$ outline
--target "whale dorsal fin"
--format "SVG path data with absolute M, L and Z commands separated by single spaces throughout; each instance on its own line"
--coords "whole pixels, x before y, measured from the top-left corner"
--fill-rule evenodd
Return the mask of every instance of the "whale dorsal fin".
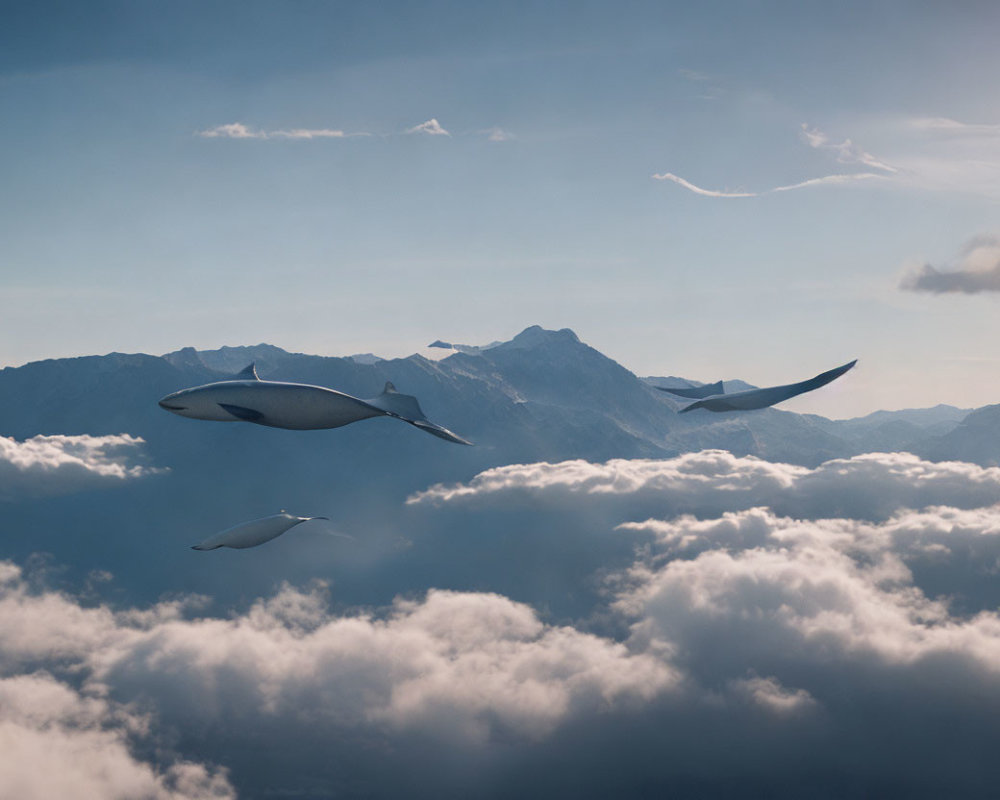
M 260 380 L 255 369 L 255 362 L 251 362 L 248 366 L 239 372 L 234 378 L 238 380 Z

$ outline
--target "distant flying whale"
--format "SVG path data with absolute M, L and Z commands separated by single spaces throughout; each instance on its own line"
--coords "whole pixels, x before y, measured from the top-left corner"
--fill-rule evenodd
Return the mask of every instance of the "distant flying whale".
M 726 394 L 717 394 L 702 398 L 680 409 L 679 413 L 685 413 L 700 408 L 716 412 L 760 409 L 770 406 L 796 396 L 819 388 L 831 382 L 848 371 L 857 363 L 856 359 L 846 364 L 818 375 L 808 380 L 793 384 L 748 390 Z
M 258 546 L 279 536 L 299 524 L 312 520 L 327 520 L 327 517 L 301 517 L 282 512 L 276 515 L 241 523 L 215 534 L 191 549 L 205 551 L 226 547 L 238 549 L 244 549 Z
M 690 399 L 699 399 L 724 393 L 723 382 L 721 380 L 711 384 L 706 384 L 696 387 L 678 387 L 674 388 L 655 386 L 656 389 Z
M 332 389 L 312 385 L 260 380 L 252 363 L 232 379 L 206 384 L 169 394 L 158 402 L 161 407 L 181 416 L 212 421 L 243 421 L 271 427 L 301 430 L 336 428 L 356 421 L 378 416 L 392 416 L 447 441 L 468 445 L 472 444 L 448 430 L 427 420 L 415 397 L 398 393 L 391 382 L 387 382 L 383 392 L 375 397 L 363 400 Z

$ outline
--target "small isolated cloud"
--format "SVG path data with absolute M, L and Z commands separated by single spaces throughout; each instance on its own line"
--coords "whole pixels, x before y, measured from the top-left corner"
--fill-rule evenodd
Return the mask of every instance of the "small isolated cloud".
M 38 435 L 22 442 L 6 437 L 0 437 L 0 501 L 61 494 L 85 489 L 119 484 L 125 481 L 156 473 L 160 470 L 135 462 L 142 457 L 143 439 L 126 434 L 102 436 L 78 435 Z
M 504 142 L 509 141 L 515 138 L 513 134 L 498 127 L 494 127 L 480 131 L 481 134 L 486 136 L 489 142 Z
M 343 130 L 329 129 L 293 129 L 289 130 L 277 130 L 268 135 L 275 138 L 300 139 L 333 138 L 344 138 L 348 136 Z
M 927 264 L 908 270 L 902 277 L 899 285 L 901 289 L 935 294 L 954 293 L 975 294 L 985 292 L 1000 292 L 1000 239 L 992 236 L 979 236 L 967 243 L 954 264 L 942 270 Z
M 450 136 L 451 134 L 441 126 L 436 118 L 432 118 L 427 121 L 406 130 L 405 133 L 410 134 L 418 134 L 437 135 Z
M 264 139 L 268 138 L 266 133 L 263 131 L 251 129 L 242 123 L 237 122 L 228 124 L 219 125 L 215 127 L 198 132 L 197 135 L 206 138 L 258 139 Z
M 218 126 L 198 132 L 197 135 L 206 138 L 253 139 L 265 140 L 270 139 L 302 140 L 323 139 L 338 139 L 370 135 L 366 133 L 350 133 L 337 129 L 309 129 L 301 128 L 272 130 L 252 129 L 242 123 L 237 122 Z
M 778 680 L 772 677 L 765 678 L 753 677 L 753 678 L 734 680 L 729 685 L 730 691 L 737 695 L 741 694 L 750 701 L 778 715 L 786 715 L 799 713 L 817 706 L 816 702 L 808 692 L 802 689 L 790 690 L 782 686 Z

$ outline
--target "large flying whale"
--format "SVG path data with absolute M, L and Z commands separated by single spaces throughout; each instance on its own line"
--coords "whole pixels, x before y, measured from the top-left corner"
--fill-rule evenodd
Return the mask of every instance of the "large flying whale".
M 848 371 L 857 363 L 856 359 L 848 363 L 820 374 L 808 380 L 792 384 L 748 390 L 726 394 L 718 394 L 705 397 L 680 409 L 679 413 L 684 413 L 700 408 L 716 412 L 720 412 L 758 409 L 768 407 L 793 397 L 819 388 L 831 382 Z
M 373 398 L 362 399 L 325 387 L 303 384 L 260 380 L 252 363 L 232 379 L 202 385 L 169 394 L 158 402 L 161 407 L 181 416 L 212 421 L 243 421 L 271 427 L 301 430 L 336 428 L 356 421 L 378 416 L 393 416 L 446 441 L 467 445 L 472 443 L 426 419 L 415 397 L 399 393 L 391 382 L 387 382 L 382 393 Z
M 283 512 L 276 515 L 244 522 L 217 533 L 191 549 L 204 551 L 227 547 L 237 549 L 244 549 L 258 546 L 279 536 L 299 524 L 313 520 L 328 520 L 328 517 L 300 517 Z

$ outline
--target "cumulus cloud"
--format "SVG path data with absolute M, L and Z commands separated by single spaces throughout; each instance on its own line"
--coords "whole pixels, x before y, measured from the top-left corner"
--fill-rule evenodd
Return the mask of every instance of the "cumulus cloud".
M 993 236 L 979 236 L 966 244 L 955 263 L 944 269 L 939 269 L 927 263 L 904 272 L 899 285 L 903 290 L 926 292 L 937 294 L 950 293 L 960 293 L 971 294 L 1000 291 L 1000 239 Z
M 602 502 L 616 508 L 640 509 L 643 513 L 709 515 L 765 504 L 784 514 L 812 518 L 843 516 L 868 519 L 885 519 L 898 509 L 945 505 L 969 509 L 993 503 L 1000 492 L 1000 470 L 961 462 L 930 462 L 908 453 L 875 453 L 828 461 L 813 469 L 763 460 L 752 456 L 739 457 L 722 450 L 705 450 L 668 459 L 614 459 L 600 464 L 579 460 L 554 463 L 515 464 L 483 471 L 467 483 L 435 485 L 408 498 L 407 504 L 490 503 L 509 504 L 519 498 L 544 497 L 554 499 L 584 495 L 594 498 L 591 508 Z
M 43 671 L 31 674 L 0 678 L 0 746 L 4 753 L 4 768 L 0 772 L 0 796 L 30 800 L 69 796 L 86 800 L 145 798 L 152 800 L 220 800 L 236 797 L 224 770 L 178 759 L 159 767 L 135 757 L 129 747 L 147 733 L 147 720 L 137 712 L 92 693 L 83 693 Z
M 432 118 L 405 131 L 408 134 L 418 134 L 437 135 L 450 136 L 451 134 L 441 126 L 436 118 Z
M 152 797 L 227 796 L 231 785 L 250 794 L 471 796 L 654 794 L 708 797 L 741 794 L 800 798 L 821 782 L 830 797 L 878 792 L 903 796 L 987 796 L 1000 774 L 987 750 L 1000 733 L 1000 600 L 995 584 L 1000 570 L 1000 470 L 959 463 L 931 463 L 907 454 L 874 454 L 830 461 L 813 469 L 708 451 L 674 459 L 515 465 L 486 471 L 467 483 L 434 486 L 410 499 L 414 514 L 466 509 L 470 541 L 485 535 L 475 523 L 498 508 L 529 507 L 558 529 L 563 559 L 581 548 L 580 519 L 597 520 L 605 537 L 625 543 L 628 559 L 587 577 L 601 586 L 602 606 L 585 619 L 552 620 L 546 612 L 495 592 L 434 589 L 399 598 L 385 609 L 352 609 L 334 606 L 336 586 L 287 587 L 226 614 L 208 616 L 195 598 L 121 609 L 93 605 L 34 584 L 11 562 L 0 562 L 0 718 L 30 731 L 112 736 L 105 748 L 146 779 Z M 524 538 L 508 569 L 521 574 L 538 555 Z M 472 583 L 485 572 L 473 556 L 466 565 Z M 171 743 L 164 755 L 141 742 Z M 179 793 L 183 774 L 197 790 Z
M 136 462 L 142 458 L 143 439 L 125 434 L 101 436 L 79 435 L 38 435 L 22 442 L 6 437 L 0 437 L 0 501 L 9 501 L 26 497 L 49 496 L 103 486 L 111 486 L 161 471 Z

